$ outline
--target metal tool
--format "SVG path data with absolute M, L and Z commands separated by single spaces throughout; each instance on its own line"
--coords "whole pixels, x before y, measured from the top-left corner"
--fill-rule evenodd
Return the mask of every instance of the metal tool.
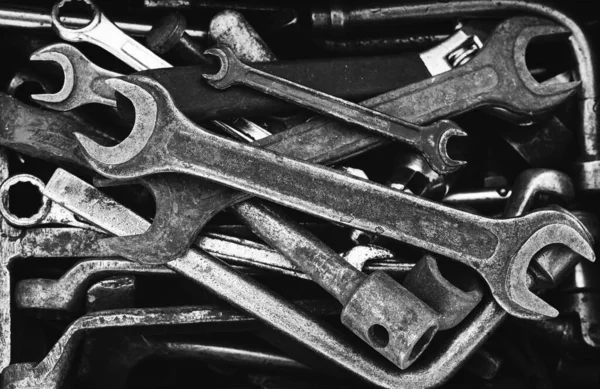
M 473 273 L 459 269 L 449 267 L 443 274 L 440 270 L 436 258 L 431 255 L 426 255 L 418 261 L 404 279 L 403 285 L 410 291 L 440 314 L 440 330 L 445 330 L 455 327 L 469 314 L 473 311 L 482 299 L 484 294 L 484 288 Z
M 325 168 L 299 161 L 255 147 L 244 145 L 216 136 L 197 126 L 177 111 L 164 88 L 151 79 L 132 76 L 129 80 L 111 79 L 109 84 L 132 101 L 138 113 L 134 127 L 129 137 L 116 146 L 107 148 L 82 135 L 76 135 L 94 169 L 111 178 L 128 179 L 155 173 L 176 172 L 205 177 L 281 204 L 364 230 L 375 232 L 443 255 L 471 266 L 483 276 L 502 306 L 515 316 L 524 317 L 556 316 L 556 311 L 526 290 L 524 274 L 533 255 L 548 244 L 563 244 L 593 261 L 594 255 L 588 240 L 587 232 L 576 219 L 562 211 L 540 211 L 519 219 L 493 220 L 454 210 Z M 413 220 L 423 227 L 416 229 Z
M 46 197 L 42 195 L 45 185 L 40 179 L 34 176 L 26 174 L 21 174 L 10 177 L 0 185 L 0 212 L 5 219 L 11 224 L 17 227 L 34 227 L 52 224 L 56 224 L 71 227 L 75 227 L 92 230 L 103 233 L 104 231 L 88 223 L 78 220 L 75 215 L 59 205 L 51 201 Z M 14 186 L 25 183 L 39 190 L 38 195 L 41 200 L 41 206 L 31 217 L 20 217 L 13 214 L 9 209 L 10 195 L 10 191 Z
M 280 210 L 270 204 L 263 204 L 256 201 L 248 201 L 234 206 L 235 210 L 259 237 L 278 250 L 291 262 L 298 266 L 329 293 L 341 302 L 344 307 L 341 316 L 342 323 L 376 350 L 402 369 L 407 368 L 421 355 L 437 331 L 439 315 L 386 274 L 382 272 L 375 272 L 368 277 L 350 265 L 313 235 L 292 221 Z
M 252 311 L 268 322 L 322 356 L 376 386 L 388 388 L 428 388 L 439 385 L 445 381 L 463 365 L 466 360 L 501 322 L 507 313 L 492 299 L 486 299 L 485 305 L 472 316 L 468 323 L 461 323 L 457 329 L 456 336 L 443 341 L 435 355 L 421 366 L 402 372 L 396 369 L 390 369 L 388 364 L 382 365 L 335 333 L 328 331 L 321 332 L 320 328 L 308 323 L 305 316 L 298 317 L 296 311 L 292 310 L 281 313 L 279 308 L 273 308 L 283 304 L 266 292 L 251 293 L 246 284 L 238 294 L 239 280 L 235 282 L 222 282 L 214 285 L 219 288 L 224 284 L 224 293 L 228 300 L 244 304 L 251 300 L 257 299 L 257 307 Z M 47 185 L 46 192 L 53 200 L 61 203 L 67 208 L 94 223 L 104 225 L 109 229 L 119 230 L 127 227 L 129 233 L 133 232 L 132 214 L 126 209 L 100 195 L 93 187 L 88 186 L 66 172 L 59 170 Z M 208 264 L 201 264 L 204 270 L 209 265 L 211 270 L 198 274 L 197 281 L 208 274 L 220 277 L 221 273 Z M 266 311 L 279 312 L 275 317 L 268 319 L 262 316 Z M 95 203 L 96 209 L 90 209 L 90 195 L 99 200 Z M 213 282 L 208 279 L 203 282 Z M 244 299 L 245 303 L 239 300 Z
M 94 64 L 77 49 L 69 44 L 57 43 L 43 48 L 33 53 L 29 59 L 33 61 L 51 61 L 60 65 L 64 74 L 64 82 L 60 91 L 55 93 L 33 94 L 32 98 L 45 107 L 61 111 L 71 110 L 85 104 L 96 103 L 116 107 L 116 98 L 113 90 L 103 82 L 107 79 L 121 76 L 122 75 L 99 67 Z
M 44 359 L 38 363 L 18 363 L 10 365 L 4 369 L 3 376 L 2 389 L 8 389 L 42 387 L 59 389 L 66 378 L 71 361 L 75 354 L 76 347 L 85 331 L 107 328 L 161 326 L 168 326 L 192 324 L 236 323 L 244 324 L 255 319 L 235 311 L 211 307 L 172 307 L 168 308 L 153 308 L 114 310 L 91 313 L 78 319 L 69 326 Z
M 12 7 L 4 3 L 0 9 L 0 25 L 6 27 L 19 28 L 29 30 L 49 31 L 53 28 L 52 16 L 46 9 L 34 8 L 33 7 L 23 8 Z M 122 30 L 135 36 L 145 36 L 152 28 L 151 24 L 139 22 L 139 18 L 137 21 L 131 21 L 119 20 L 115 21 L 115 25 Z M 87 26 L 91 22 L 90 18 L 70 16 L 68 17 L 61 17 L 61 22 L 68 26 L 81 27 Z M 192 28 L 186 30 L 186 33 L 198 39 L 203 39 L 207 37 L 207 31 Z
M 467 162 L 454 160 L 447 154 L 446 146 L 451 136 L 467 136 L 455 124 L 447 121 L 441 121 L 429 126 L 419 126 L 357 104 L 352 103 L 253 68 L 244 64 L 238 59 L 229 47 L 207 49 L 206 53 L 218 57 L 221 62 L 221 69 L 215 74 L 202 74 L 211 85 L 219 89 L 225 89 L 234 84 L 242 84 L 297 104 L 325 115 L 340 119 L 350 124 L 356 125 L 379 134 L 407 144 L 421 151 L 435 170 L 441 173 L 451 173 Z
M 141 70 L 151 68 L 171 67 L 171 65 L 155 54 L 137 41 L 126 34 L 110 21 L 91 0 L 83 0 L 90 8 L 93 13 L 93 17 L 89 24 L 82 27 L 76 28 L 64 24 L 60 17 L 61 7 L 73 0 L 62 0 L 53 6 L 51 15 L 53 27 L 57 33 L 61 38 L 71 42 L 88 42 L 100 46 L 136 70 Z
M 190 182 L 186 184 L 172 183 L 160 187 L 148 182 L 149 189 L 153 192 L 158 204 L 153 227 L 142 236 L 112 239 L 110 245 L 123 256 L 140 261 L 150 261 L 158 255 L 166 259 L 179 257 L 191 243 L 202 227 L 215 213 L 242 199 L 239 195 L 203 180 L 198 180 L 196 184 Z M 386 139 L 353 129 L 343 124 L 321 119 L 316 119 L 255 143 L 261 146 L 300 159 L 329 164 L 360 154 L 386 143 Z M 444 91 L 451 91 L 444 103 L 453 103 L 441 106 L 428 104 L 429 98 L 419 91 L 431 81 L 424 80 L 418 89 L 411 85 L 412 95 L 417 104 L 410 98 L 395 97 L 402 91 L 394 91 L 363 102 L 367 106 L 392 115 L 396 115 L 416 123 L 424 123 L 454 112 L 445 110 L 450 106 L 460 108 L 467 93 L 473 93 L 472 98 L 477 101 L 476 95 L 482 99 L 480 103 L 492 103 L 490 92 L 481 94 L 476 90 L 464 90 L 462 83 L 450 83 Z M 501 52 L 505 50 L 514 50 L 517 38 L 524 44 L 529 40 L 523 36 L 519 39 L 521 28 L 527 28 L 528 32 L 539 31 L 548 22 L 533 18 L 518 18 L 504 22 L 486 43 L 487 51 L 479 52 L 480 56 L 489 57 L 491 52 Z M 519 78 L 515 73 L 515 58 L 523 58 L 523 48 L 507 57 L 495 58 L 496 62 L 506 61 L 502 67 L 503 79 Z M 560 98 L 536 96 L 536 106 L 526 103 L 528 112 L 547 111 L 568 96 L 563 94 Z M 509 94 L 493 93 L 497 98 L 511 100 L 514 95 L 527 94 L 520 84 Z M 179 219 L 179 223 L 172 223 L 173 219 Z M 170 230 L 169 236 L 164 235 Z

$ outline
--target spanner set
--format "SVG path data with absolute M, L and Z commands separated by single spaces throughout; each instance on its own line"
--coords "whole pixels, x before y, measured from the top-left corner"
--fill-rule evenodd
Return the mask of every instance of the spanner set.
M 593 59 L 600 17 L 585 3 L 513 0 L 395 1 L 377 5 L 359 1 L 292 2 L 241 0 L 150 0 L 121 2 L 106 0 L 31 1 L 0 4 L 0 24 L 6 56 L 0 102 L 0 356 L 1 388 L 314 388 L 553 387 L 600 386 L 600 269 L 596 263 L 596 243 L 600 237 L 600 211 L 595 202 L 600 183 L 596 70 Z

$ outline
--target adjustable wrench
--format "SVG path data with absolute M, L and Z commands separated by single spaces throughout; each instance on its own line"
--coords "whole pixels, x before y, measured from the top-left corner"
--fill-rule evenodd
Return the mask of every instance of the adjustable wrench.
M 517 219 L 503 220 L 489 219 L 449 208 L 326 168 L 300 161 L 266 150 L 219 137 L 197 126 L 179 112 L 163 87 L 155 81 L 141 76 L 132 76 L 127 79 L 111 79 L 107 83 L 133 102 L 137 114 L 136 121 L 129 137 L 114 147 L 104 147 L 83 135 L 76 134 L 92 167 L 109 178 L 128 179 L 159 173 L 182 173 L 205 178 L 280 204 L 364 230 L 371 231 L 449 257 L 472 267 L 484 277 L 500 305 L 513 315 L 524 318 L 536 318 L 556 315 L 557 311 L 529 291 L 525 283 L 527 266 L 535 253 L 549 244 L 563 244 L 591 261 L 595 258 L 588 233 L 578 220 L 565 211 L 547 210 L 536 212 Z
M 562 34 L 568 30 L 541 19 L 529 17 L 507 19 L 496 29 L 478 56 L 483 56 L 482 62 L 487 64 L 484 69 L 498 75 L 497 80 L 505 80 L 504 84 L 497 84 L 485 90 L 463 88 L 464 83 L 486 84 L 487 80 L 478 72 L 465 74 L 458 68 L 446 74 L 364 101 L 363 105 L 394 116 L 398 116 L 415 123 L 424 123 L 460 112 L 472 105 L 498 103 L 502 106 L 507 105 L 518 97 L 522 97 L 519 107 L 530 113 L 538 113 L 551 109 L 576 92 L 576 84 L 571 84 L 562 93 L 555 87 L 541 87 L 529 76 L 517 71 L 517 63 L 524 63 L 526 45 L 533 37 Z M 106 243 L 123 256 L 143 262 L 151 262 L 157 257 L 174 259 L 182 255 L 191 244 L 203 225 L 217 212 L 245 198 L 243 194 L 220 187 L 204 180 L 199 180 L 189 177 L 184 184 L 168 178 L 148 180 L 144 183 L 153 193 L 157 203 L 157 211 L 151 228 L 142 235 L 110 238 Z M 363 131 L 358 131 L 339 122 L 317 118 L 282 133 L 257 141 L 255 144 L 295 158 L 326 164 L 332 164 L 380 146 L 386 143 L 386 139 Z M 433 82 L 436 86 L 439 80 L 444 81 L 444 103 L 430 105 L 428 100 L 438 101 L 437 92 L 426 89 Z M 506 80 L 520 80 L 509 85 Z M 458 74 L 457 80 L 451 74 Z
M 358 126 L 384 136 L 407 144 L 419 150 L 437 172 L 443 174 L 455 171 L 466 162 L 453 160 L 448 154 L 446 149 L 448 140 L 452 136 L 467 136 L 454 123 L 447 121 L 441 121 L 428 126 L 418 126 L 403 120 L 304 86 L 251 67 L 242 63 L 229 47 L 223 46 L 219 48 L 208 49 L 205 53 L 219 57 L 222 66 L 216 74 L 202 74 L 212 86 L 219 89 L 225 89 L 235 84 L 242 84 L 266 93 L 297 104 L 321 114 L 340 119 L 344 122 Z

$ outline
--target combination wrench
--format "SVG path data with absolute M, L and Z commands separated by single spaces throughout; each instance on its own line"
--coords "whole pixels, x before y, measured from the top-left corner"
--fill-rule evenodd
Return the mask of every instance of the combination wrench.
M 130 179 L 160 173 L 181 173 L 204 178 L 301 211 L 398 240 L 456 260 L 473 268 L 486 280 L 499 304 L 512 315 L 530 319 L 557 315 L 557 311 L 529 291 L 526 284 L 527 265 L 535 253 L 550 244 L 562 244 L 592 261 L 595 257 L 588 232 L 577 219 L 563 209 L 543 210 L 518 218 L 504 220 L 490 219 L 453 209 L 327 168 L 301 161 L 251 145 L 242 144 L 213 134 L 196 125 L 177 110 L 165 89 L 155 81 L 141 76 L 131 76 L 126 79 L 111 79 L 106 82 L 131 101 L 136 111 L 136 120 L 129 137 L 114 147 L 104 147 L 84 135 L 76 134 L 90 165 L 101 174 L 114 179 Z
M 205 54 L 213 55 L 219 58 L 222 65 L 216 74 L 202 74 L 214 88 L 225 89 L 236 84 L 242 84 L 287 101 L 292 102 L 321 114 L 339 119 L 345 122 L 412 146 L 421 152 L 435 171 L 441 174 L 447 174 L 455 171 L 467 162 L 452 159 L 448 154 L 447 149 L 448 140 L 453 136 L 466 136 L 467 134 L 450 121 L 443 120 L 427 126 L 419 126 L 363 106 L 327 94 L 243 64 L 228 46 L 206 50 Z
M 458 68 L 430 79 L 364 101 L 363 105 L 394 116 L 398 116 L 415 123 L 426 123 L 482 105 L 516 106 L 519 111 L 538 114 L 554 108 L 576 92 L 578 84 L 572 83 L 560 88 L 553 86 L 541 86 L 529 75 L 517 70 L 517 63 L 525 63 L 525 49 L 529 41 L 535 37 L 551 38 L 556 35 L 565 35 L 568 30 L 542 19 L 530 17 L 510 18 L 500 24 L 485 44 L 484 50 L 478 53 L 479 63 L 486 63 L 485 72 L 497 74 L 496 80 L 520 80 L 512 83 L 505 82 L 491 85 L 481 72 L 463 72 Z M 186 178 L 184 184 L 167 177 L 142 183 L 153 193 L 157 203 L 157 211 L 151 228 L 141 235 L 111 238 L 104 242 L 125 257 L 141 262 L 152 263 L 156 258 L 173 259 L 184 254 L 206 222 L 217 213 L 235 203 L 245 199 L 245 195 L 192 177 Z M 321 118 L 316 118 L 281 133 L 256 141 L 256 145 L 296 158 L 322 164 L 332 164 L 386 144 L 387 139 L 365 131 L 361 131 L 342 123 Z M 439 98 L 439 88 L 444 92 L 443 103 L 429 104 Z M 487 89 L 464 87 L 470 85 L 487 85 Z

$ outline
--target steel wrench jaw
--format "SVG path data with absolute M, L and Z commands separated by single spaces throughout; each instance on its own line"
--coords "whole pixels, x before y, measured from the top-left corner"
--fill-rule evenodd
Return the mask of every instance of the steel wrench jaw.
M 203 54 L 218 57 L 221 65 L 218 72 L 213 74 L 204 74 L 202 75 L 210 85 L 218 89 L 225 89 L 237 83 L 240 78 L 240 74 L 245 72 L 245 65 L 238 58 L 229 47 L 221 45 L 219 47 L 206 50 Z
M 119 144 L 111 147 L 102 146 L 86 136 L 78 133 L 75 134 L 83 149 L 86 156 L 94 168 L 102 171 L 103 165 L 107 166 L 123 164 L 140 154 L 147 144 L 154 131 L 158 115 L 158 106 L 157 102 L 151 93 L 142 87 L 130 82 L 120 79 L 110 79 L 106 81 L 109 86 L 129 99 L 133 104 L 135 112 L 135 122 L 132 130 L 129 136 Z
M 62 23 L 59 16 L 61 7 L 62 7 L 67 3 L 74 0 L 62 0 L 53 6 L 51 14 L 53 28 L 61 38 L 73 42 L 85 41 L 85 39 L 82 35 L 87 32 L 92 30 L 99 25 L 103 16 L 102 12 L 99 9 L 91 0 L 77 0 L 81 1 L 89 6 L 93 13 L 93 17 L 89 24 L 79 28 L 74 28 L 68 27 Z
M 68 44 L 60 43 L 44 47 L 31 55 L 30 60 L 35 61 L 51 61 L 60 65 L 64 74 L 64 82 L 60 91 L 53 94 L 40 94 L 32 95 L 32 98 L 47 108 L 60 111 L 67 111 L 86 104 L 95 103 L 111 106 L 116 106 L 116 101 L 110 89 L 102 84 L 108 78 L 121 76 L 119 74 L 103 69 L 95 65 L 76 48 Z
M 464 137 L 468 135 L 455 124 L 448 120 L 442 120 L 427 127 L 422 133 L 423 142 L 422 147 L 425 151 L 423 155 L 427 160 L 433 169 L 440 174 L 448 174 L 454 172 L 467 163 L 466 161 L 452 159 L 448 153 L 448 142 L 452 136 Z
M 466 64 L 464 68 L 480 73 L 479 77 L 492 77 L 495 81 L 495 91 L 488 104 L 496 105 L 514 112 L 530 115 L 547 111 L 557 106 L 577 92 L 580 82 L 575 82 L 548 84 L 540 83 L 534 79 L 527 67 L 525 54 L 528 45 L 534 40 L 554 38 L 568 34 L 568 30 L 547 20 L 533 17 L 515 17 L 507 20 L 499 25 L 486 43 L 483 49 L 472 61 Z
M 537 320 L 550 318 L 558 316 L 558 311 L 534 294 L 529 289 L 527 270 L 532 258 L 541 250 L 550 245 L 564 245 L 587 260 L 594 261 L 593 239 L 590 233 L 576 217 L 558 207 L 554 207 L 551 209 L 541 210 L 522 217 L 523 224 L 516 228 L 515 234 L 528 237 L 520 245 L 509 261 L 499 261 L 489 269 L 492 274 L 488 273 L 487 281 L 496 300 L 509 314 L 520 318 Z M 531 229 L 531 233 L 526 232 Z
M 62 110 L 67 110 L 71 108 L 64 109 L 60 109 L 65 101 L 67 101 L 72 94 L 75 88 L 75 71 L 72 63 L 66 55 L 58 50 L 54 50 L 52 46 L 58 46 L 62 44 L 45 47 L 35 52 L 31 55 L 30 60 L 35 61 L 49 61 L 57 63 L 62 69 L 64 76 L 64 81 L 62 87 L 58 93 L 35 94 L 31 95 L 31 98 L 47 108 Z

